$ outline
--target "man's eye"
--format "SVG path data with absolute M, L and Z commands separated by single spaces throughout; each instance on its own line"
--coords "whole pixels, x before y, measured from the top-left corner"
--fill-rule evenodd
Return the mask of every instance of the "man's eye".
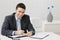
M 19 12 L 21 12 L 20 10 Z
M 24 13 L 23 11 L 22 13 Z

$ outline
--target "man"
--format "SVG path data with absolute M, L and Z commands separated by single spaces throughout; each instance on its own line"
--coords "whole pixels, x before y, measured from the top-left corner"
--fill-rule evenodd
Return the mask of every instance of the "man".
M 22 3 L 18 3 L 20 4 L 17 4 L 16 8 L 16 12 L 11 15 L 6 16 L 4 22 L 2 26 L 2 29 L 1 34 L 9 37 L 10 36 L 17 35 L 21 35 L 25 33 L 27 37 L 28 36 L 29 37 L 35 34 L 35 31 L 30 21 L 30 19 L 28 15 L 24 14 L 26 9 L 26 6 Z

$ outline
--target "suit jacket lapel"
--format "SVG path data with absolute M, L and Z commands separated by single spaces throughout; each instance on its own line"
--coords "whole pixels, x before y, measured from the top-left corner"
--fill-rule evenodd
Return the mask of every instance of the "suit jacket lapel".
M 25 28 L 25 24 L 23 18 L 21 20 L 21 29 L 24 30 Z
M 15 18 L 15 14 L 13 14 L 13 24 L 15 29 L 17 30 L 16 19 Z

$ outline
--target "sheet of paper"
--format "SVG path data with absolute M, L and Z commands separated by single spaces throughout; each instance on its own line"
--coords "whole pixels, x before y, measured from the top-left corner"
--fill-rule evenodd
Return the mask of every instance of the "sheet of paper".
M 39 40 L 41 39 L 36 39 L 28 37 L 23 37 L 25 38 L 19 38 L 22 40 Z
M 40 39 L 44 39 L 44 38 L 49 36 L 49 34 L 47 33 L 37 33 L 33 36 L 31 36 L 31 38 Z

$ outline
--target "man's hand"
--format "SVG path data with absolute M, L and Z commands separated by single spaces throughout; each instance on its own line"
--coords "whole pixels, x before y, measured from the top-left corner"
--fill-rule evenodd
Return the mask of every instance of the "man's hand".
M 18 30 L 20 31 L 15 31 L 14 34 L 16 35 L 20 35 L 24 33 L 24 30 Z
M 32 32 L 27 32 L 26 36 L 30 37 L 31 35 L 32 37 Z

